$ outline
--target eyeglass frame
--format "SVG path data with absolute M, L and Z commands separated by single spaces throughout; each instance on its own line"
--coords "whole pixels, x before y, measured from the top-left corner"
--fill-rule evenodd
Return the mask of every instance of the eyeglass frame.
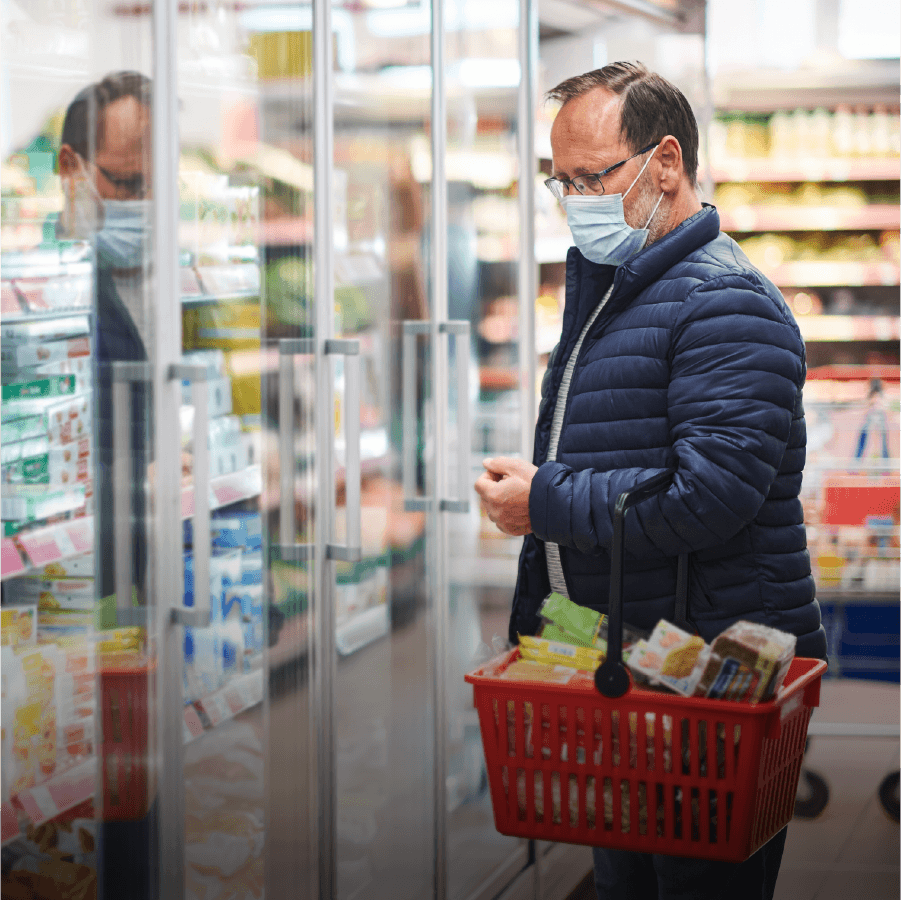
M 602 190 L 594 196 L 601 196 L 605 194 L 605 188 L 600 179 L 619 168 L 629 161 L 659 146 L 661 141 L 657 141 L 640 150 L 631 156 L 610 166 L 599 172 L 579 175 L 572 179 L 562 179 L 552 176 L 544 181 L 545 185 L 556 199 L 560 201 L 570 194 L 565 186 L 569 185 L 581 195 L 585 193 L 576 183 L 579 179 L 596 178 Z M 562 194 L 558 196 L 556 189 L 557 184 L 561 186 Z
M 138 174 L 130 176 L 124 177 L 117 176 L 95 162 L 96 161 L 86 160 L 98 170 L 104 177 L 108 181 L 113 185 L 117 194 L 124 193 L 128 198 L 137 199 L 142 199 L 146 197 L 150 190 L 146 177 L 142 174 Z M 137 184 L 140 186 L 135 190 L 130 190 L 129 184 Z

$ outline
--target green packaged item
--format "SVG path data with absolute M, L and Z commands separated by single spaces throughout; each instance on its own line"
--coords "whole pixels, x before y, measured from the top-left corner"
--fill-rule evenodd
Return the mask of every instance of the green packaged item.
M 541 637 L 550 641 L 568 643 L 577 646 L 587 647 L 593 649 L 592 645 L 578 637 L 565 631 L 558 626 L 552 623 L 548 623 L 543 628 L 541 632 Z
M 76 377 L 70 373 L 65 375 L 56 375 L 37 380 L 3 385 L 2 390 L 2 398 L 3 402 L 42 398 L 58 397 L 75 393 L 76 387 Z
M 541 615 L 564 631 L 584 642 L 586 646 L 595 647 L 603 619 L 601 614 L 590 609 L 577 604 L 558 592 L 552 592 L 545 599 L 540 609 Z

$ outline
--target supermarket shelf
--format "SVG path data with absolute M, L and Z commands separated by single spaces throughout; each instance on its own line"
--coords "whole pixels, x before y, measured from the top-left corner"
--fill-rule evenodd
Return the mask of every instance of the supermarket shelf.
M 885 181 L 898 180 L 901 161 L 897 158 L 812 158 L 784 160 L 762 158 L 758 159 L 736 159 L 712 167 L 711 174 L 714 182 L 835 182 L 858 181 Z
M 807 341 L 897 341 L 901 335 L 900 321 L 898 317 L 886 316 L 798 315 L 797 321 L 803 337 Z
M 16 816 L 15 834 L 12 824 L 7 824 L 6 812 L 4 808 L 3 834 L 4 842 L 18 836 L 18 817 L 15 809 L 21 809 L 32 824 L 37 826 L 90 799 L 94 793 L 97 775 L 97 759 L 93 755 L 83 759 L 70 768 L 53 775 L 50 779 L 25 790 L 16 795 L 14 804 L 3 804 L 11 807 L 11 815 Z
M 12 324 L 18 324 L 39 321 L 48 321 L 71 316 L 88 315 L 93 312 L 91 307 L 79 306 L 81 307 L 64 308 L 32 312 L 26 312 L 19 314 L 3 314 L 3 322 L 5 325 Z
M 94 546 L 94 526 L 93 517 L 83 517 L 50 525 L 22 533 L 14 539 L 4 538 L 2 542 L 2 579 L 13 577 L 64 559 L 90 552 Z M 262 478 L 260 465 L 254 465 L 244 470 L 211 479 L 211 509 L 216 509 L 254 498 L 260 494 L 262 489 Z M 182 517 L 187 519 L 194 514 L 194 492 L 191 486 L 182 487 L 181 503 Z
M 887 262 L 864 263 L 829 260 L 805 260 L 786 263 L 767 269 L 765 273 L 779 287 L 849 286 L 897 286 L 901 281 L 901 268 L 897 263 Z
M 901 211 L 897 205 L 887 204 L 873 204 L 857 208 L 846 208 L 835 206 L 743 206 L 728 210 L 720 210 L 721 228 L 728 232 L 797 231 L 868 230 L 898 229 L 901 224 Z
M 210 295 L 206 294 L 190 295 L 183 295 L 181 301 L 183 307 L 188 308 L 240 302 L 245 300 L 254 299 L 259 299 L 260 295 L 260 291 L 244 291 L 221 295 Z
M 2 806 L 2 841 L 4 845 L 20 836 L 19 809 L 31 824 L 37 826 L 92 798 L 95 792 L 97 773 L 97 758 L 93 755 L 83 759 L 70 768 L 55 774 L 51 778 L 16 795 L 15 802 L 5 802 Z M 263 669 L 258 669 L 237 677 L 208 697 L 185 706 L 183 736 L 186 744 L 228 719 L 232 718 L 263 702 Z

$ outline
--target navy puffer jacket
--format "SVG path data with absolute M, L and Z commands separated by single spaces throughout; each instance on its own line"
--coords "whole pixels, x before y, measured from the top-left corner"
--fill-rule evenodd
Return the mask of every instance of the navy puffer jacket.
M 569 249 L 562 333 L 544 378 L 533 462 L 539 467 L 531 486 L 529 505 L 533 532 L 524 539 L 510 625 L 510 639 L 539 630 L 539 605 L 550 590 L 544 541 L 557 542 L 569 595 L 575 602 L 602 612 L 607 610 L 614 505 L 620 493 L 670 466 L 677 467 L 671 488 L 634 508 L 625 519 L 624 621 L 645 629 L 674 614 L 676 562 L 680 553 L 691 553 L 690 617 L 708 642 L 738 618 L 757 621 L 798 635 L 798 655 L 826 658 L 826 644 L 815 594 L 799 492 L 807 450 L 802 394 L 806 368 L 804 342 L 779 290 L 754 267 L 734 242 L 720 231 L 717 209 L 707 206 L 616 270 L 587 260 L 576 248 Z M 556 461 L 546 462 L 551 422 L 565 364 L 586 320 L 613 279 L 613 293 L 584 341 L 572 379 Z

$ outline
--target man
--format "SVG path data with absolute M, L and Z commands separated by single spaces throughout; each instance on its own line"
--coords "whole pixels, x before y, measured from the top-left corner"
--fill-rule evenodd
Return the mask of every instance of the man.
M 94 390 L 96 479 L 94 515 L 98 598 L 110 597 L 115 591 L 115 531 L 131 528 L 133 567 L 130 579 L 139 598 L 146 602 L 147 537 L 146 496 L 152 406 L 149 386 L 140 382 L 132 384 L 128 426 L 131 440 L 130 492 L 131 522 L 114 520 L 112 387 L 115 362 L 146 362 L 153 351 L 152 282 L 150 238 L 151 156 L 151 81 L 137 72 L 117 72 L 85 88 L 73 99 L 65 114 L 58 157 L 64 202 L 57 228 L 57 238 L 91 240 L 96 254 L 96 291 L 92 339 L 95 368 Z M 146 900 L 156 895 L 154 861 L 158 839 L 155 803 L 145 817 L 131 822 L 102 821 L 98 863 L 101 883 L 118 896 Z
M 692 110 L 680 90 L 639 64 L 619 62 L 565 81 L 548 93 L 562 104 L 552 127 L 553 177 L 546 182 L 564 206 L 576 247 L 569 250 L 562 334 L 544 379 L 532 463 L 510 458 L 488 459 L 476 486 L 489 516 L 505 534 L 525 535 L 510 625 L 510 640 L 540 629 L 539 605 L 553 589 L 594 610 L 607 611 L 614 504 L 621 492 L 670 467 L 676 467 L 671 488 L 634 508 L 626 521 L 624 620 L 645 630 L 674 613 L 677 556 L 690 554 L 690 618 L 707 642 L 738 618 L 757 621 L 797 634 L 797 654 L 825 658 L 826 646 L 811 571 L 799 494 L 806 442 L 801 394 L 806 370 L 804 342 L 780 293 L 720 230 L 717 210 L 699 200 L 696 183 L 698 131 Z M 599 899 L 662 898 L 753 900 L 772 897 L 785 839 L 785 830 L 742 865 L 595 849 L 595 874 Z
M 58 238 L 92 240 L 96 253 L 96 303 L 92 338 L 96 369 L 95 394 L 97 475 L 95 513 L 98 553 L 98 596 L 107 597 L 115 592 L 113 497 L 113 440 L 112 395 L 113 365 L 117 362 L 146 362 L 153 347 L 150 271 L 151 121 L 151 82 L 145 75 L 125 71 L 111 74 L 82 90 L 71 102 L 64 117 L 58 161 L 65 203 L 57 227 Z M 133 528 L 133 583 L 141 595 L 146 567 L 145 488 L 151 403 L 146 384 L 133 385 L 130 421 L 132 446 L 131 489 Z

